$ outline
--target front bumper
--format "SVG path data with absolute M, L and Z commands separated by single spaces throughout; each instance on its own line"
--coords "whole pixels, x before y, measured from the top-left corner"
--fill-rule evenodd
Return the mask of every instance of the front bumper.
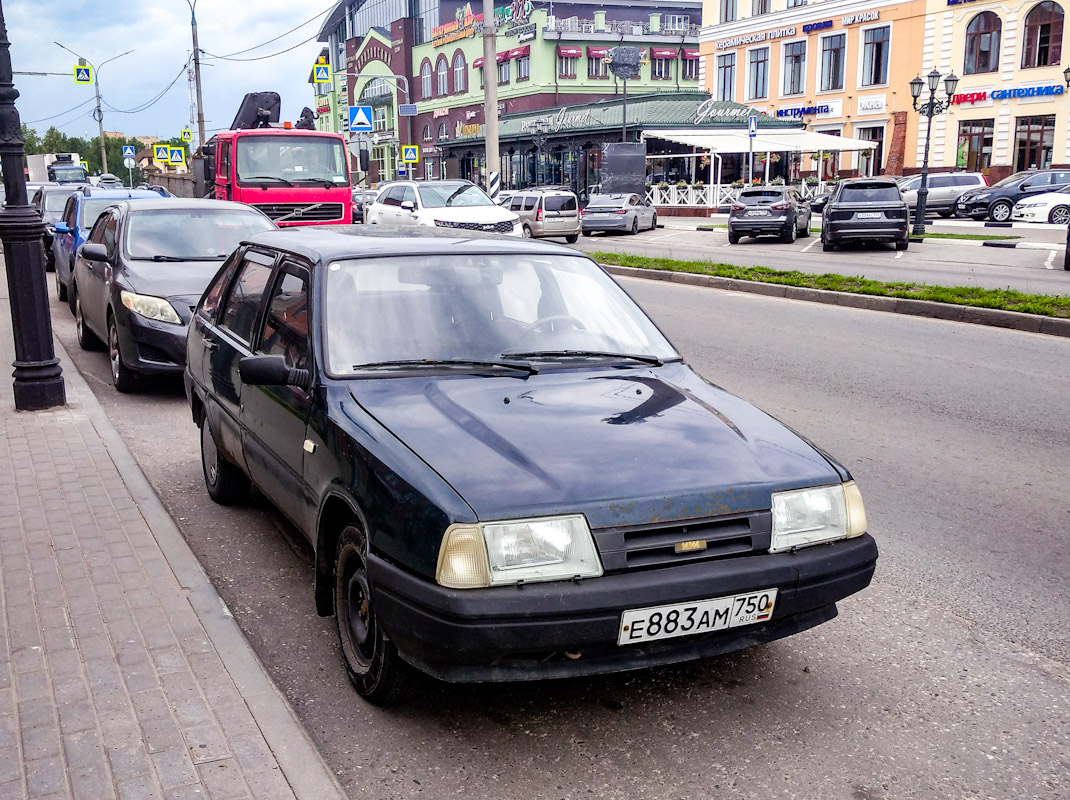
M 1015 221 L 1032 222 L 1047 222 L 1049 213 L 1047 208 L 1025 208 L 1015 207 L 1012 213 L 1012 218 Z
M 955 204 L 954 209 L 956 213 L 968 216 L 978 219 L 988 216 L 990 201 L 969 202 L 971 201 L 964 202 L 960 200 Z
M 178 374 L 183 371 L 186 361 L 186 341 L 188 323 L 179 325 L 149 320 L 124 308 L 115 311 L 122 358 L 126 366 L 140 373 L 161 375 Z
M 835 617 L 835 603 L 869 585 L 878 555 L 875 540 L 867 536 L 806 548 L 794 553 L 766 554 L 604 576 L 573 582 L 562 581 L 474 590 L 449 590 L 372 555 L 368 565 L 377 617 L 405 660 L 436 678 L 453 682 L 490 682 L 567 677 L 623 671 L 680 662 L 731 651 L 789 636 Z M 717 597 L 776 587 L 780 591 L 770 622 L 693 636 L 622 646 L 617 643 L 622 611 Z

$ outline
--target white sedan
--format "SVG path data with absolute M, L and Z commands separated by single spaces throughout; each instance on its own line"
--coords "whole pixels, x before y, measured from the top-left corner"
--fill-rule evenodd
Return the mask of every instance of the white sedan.
M 1064 226 L 1070 223 L 1070 185 L 1060 190 L 1022 198 L 1013 208 L 1012 219 L 1016 221 L 1035 222 L 1045 222 Z
M 365 210 L 365 221 L 373 225 L 382 224 L 400 227 L 422 227 L 489 232 L 520 237 L 522 233 L 518 215 L 495 204 L 480 188 L 469 182 L 460 180 L 441 180 L 407 181 L 394 181 L 384 187 L 374 201 Z

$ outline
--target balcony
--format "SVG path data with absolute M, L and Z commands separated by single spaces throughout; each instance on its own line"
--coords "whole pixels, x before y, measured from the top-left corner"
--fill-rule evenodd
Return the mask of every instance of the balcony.
M 656 31 L 651 31 L 649 22 L 637 21 L 613 21 L 607 20 L 601 28 L 597 28 L 594 19 L 548 17 L 544 31 L 587 36 L 604 34 L 616 37 L 623 36 L 651 36 L 698 38 L 700 25 L 689 25 L 685 27 L 663 27 Z

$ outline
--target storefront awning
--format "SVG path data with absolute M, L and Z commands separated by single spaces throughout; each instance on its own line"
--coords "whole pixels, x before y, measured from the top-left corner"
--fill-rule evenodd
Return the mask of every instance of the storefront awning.
M 700 54 L 699 50 L 695 49 L 684 49 L 683 54 L 683 59 L 692 59 L 692 60 L 700 58 Z
M 771 131 L 759 131 L 753 142 L 753 152 L 784 152 L 858 151 L 874 149 L 878 143 L 874 141 L 850 138 L 797 129 Z M 664 130 L 648 129 L 644 132 L 644 138 L 656 138 L 688 145 L 723 154 L 747 153 L 750 149 L 749 136 L 746 128 L 705 131 L 693 129 L 668 129 Z
M 572 57 L 578 57 L 582 55 L 582 48 L 577 46 L 573 46 L 557 45 L 557 56 Z
M 510 51 L 507 51 L 496 54 L 496 62 L 499 64 L 508 61 L 510 58 Z
M 675 48 L 662 48 L 650 47 L 650 58 L 665 59 L 674 59 L 678 57 L 679 51 Z
M 473 68 L 482 68 L 484 61 L 484 57 L 479 57 L 473 61 Z
M 530 56 L 530 45 L 526 45 L 513 49 L 508 52 L 508 58 L 511 59 L 526 57 Z
M 608 47 L 587 46 L 587 56 L 593 58 L 604 58 L 609 52 L 611 48 Z

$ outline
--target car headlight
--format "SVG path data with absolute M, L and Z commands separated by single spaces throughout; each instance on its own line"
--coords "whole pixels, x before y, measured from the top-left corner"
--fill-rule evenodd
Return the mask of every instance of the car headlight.
M 141 295 L 124 290 L 120 294 L 122 304 L 128 309 L 140 316 L 153 320 L 175 324 L 183 324 L 174 307 L 165 299 L 152 296 Z
M 443 538 L 435 577 L 439 584 L 451 588 L 477 588 L 526 582 L 535 582 L 601 576 L 603 570 L 588 523 L 583 515 L 566 516 L 453 525 L 448 528 Z
M 866 512 L 860 491 L 853 481 L 837 485 L 774 493 L 772 497 L 772 537 L 769 552 L 775 553 L 830 541 L 858 536 L 866 532 L 867 526 Z
M 1020 208 L 1031 208 L 1038 207 L 1042 205 L 1041 203 L 1019 203 L 1018 206 Z
M 973 201 L 981 201 L 989 198 L 990 193 L 979 193 L 981 194 L 974 195 L 967 199 Z

